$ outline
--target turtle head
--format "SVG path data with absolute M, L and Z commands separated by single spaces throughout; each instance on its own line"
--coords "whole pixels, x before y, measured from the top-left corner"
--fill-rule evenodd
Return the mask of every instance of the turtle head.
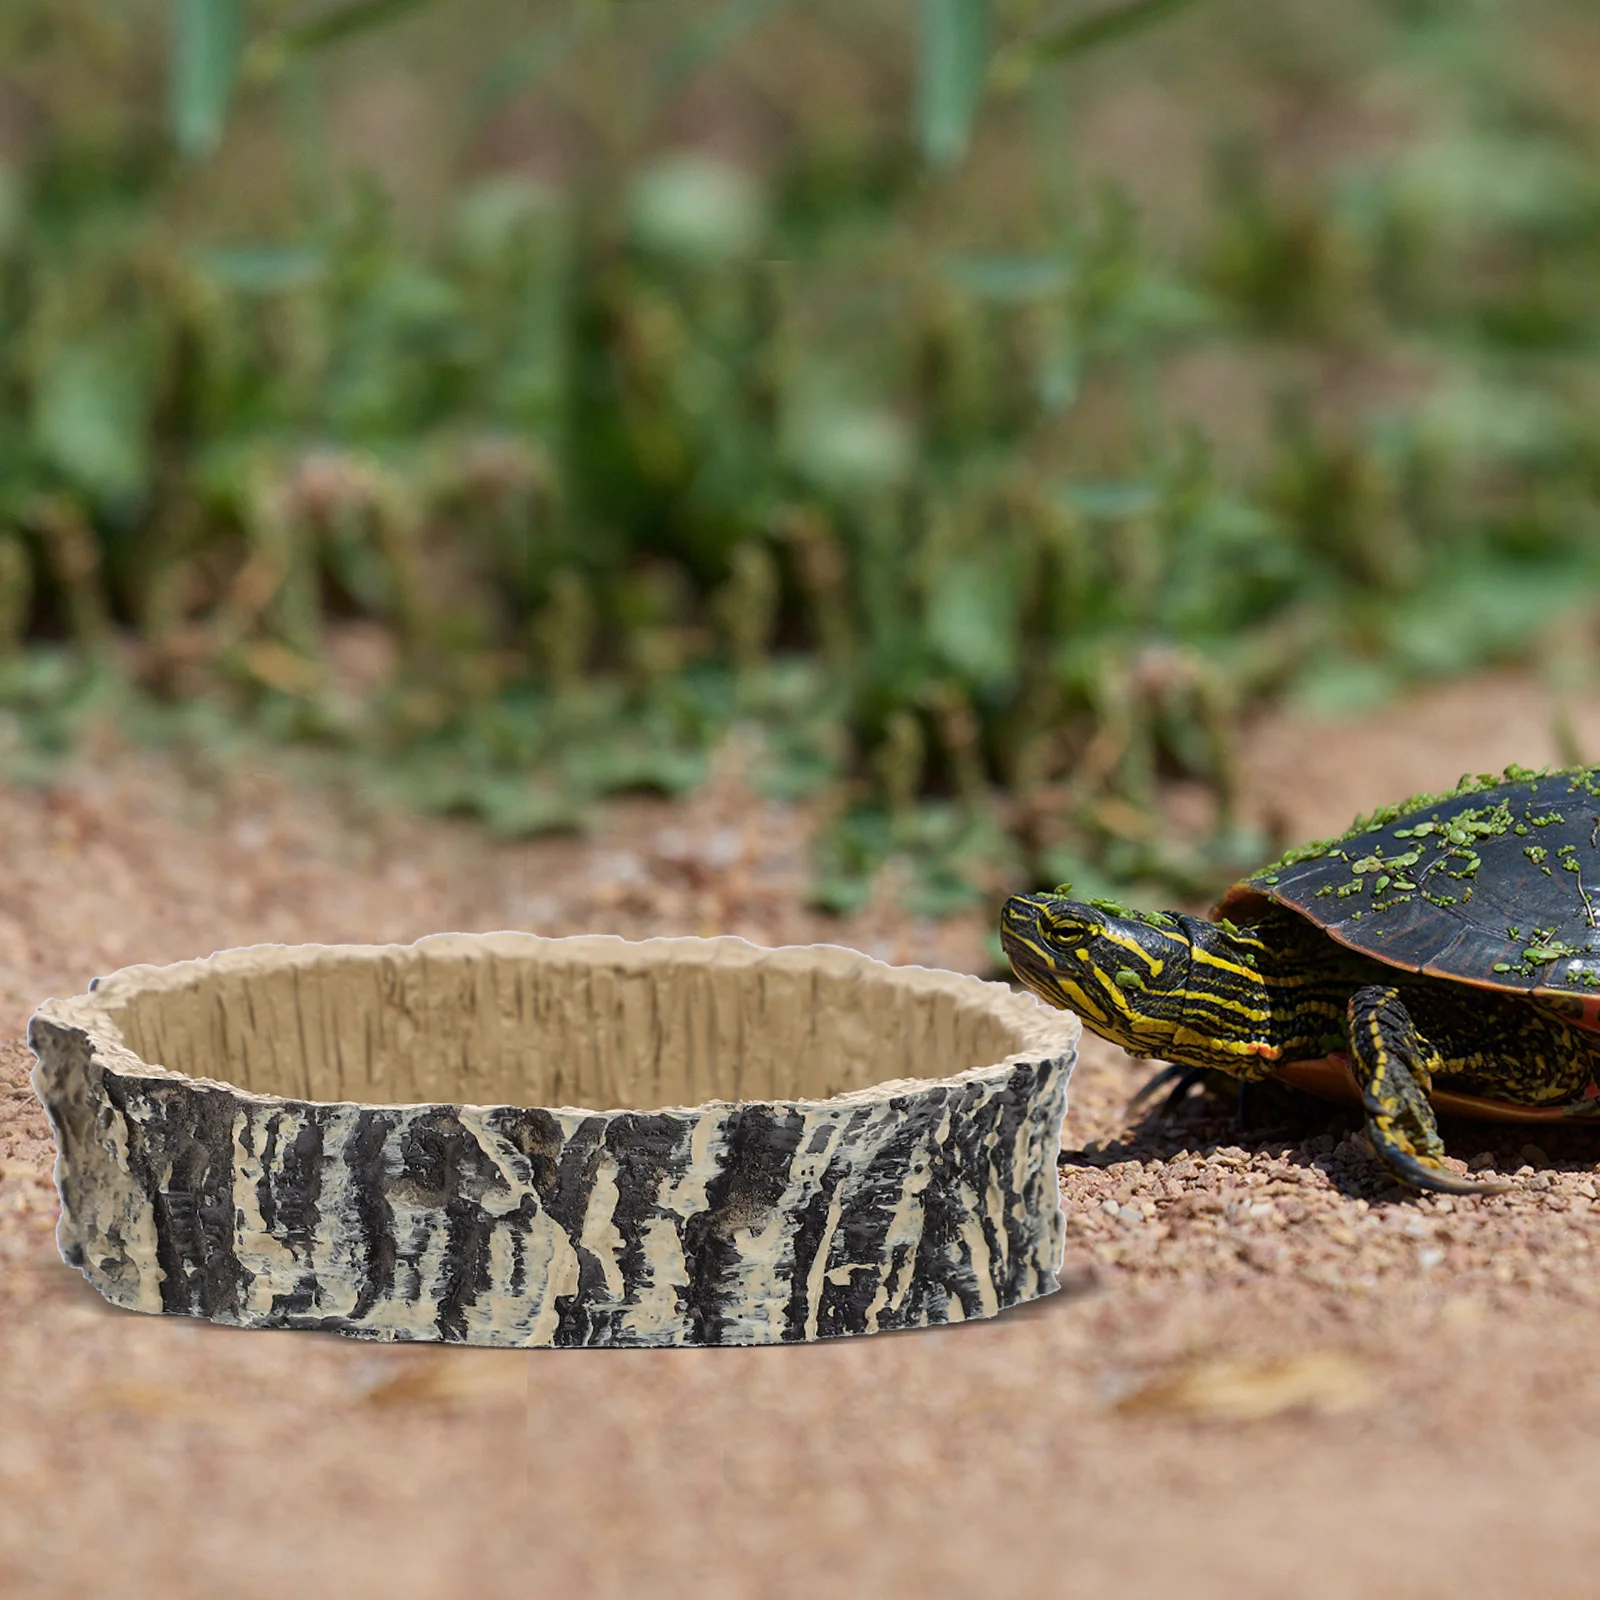
M 1099 900 L 1079 901 L 1059 893 L 1014 895 L 1006 902 L 1001 915 L 1001 942 L 1019 980 L 1048 1003 L 1077 1013 L 1087 1027 L 1133 1054 L 1238 1073 L 1242 1057 L 1269 1053 L 1265 1033 L 1268 1014 L 1264 987 L 1246 949 L 1229 949 L 1236 931 L 1178 914 L 1134 911 Z

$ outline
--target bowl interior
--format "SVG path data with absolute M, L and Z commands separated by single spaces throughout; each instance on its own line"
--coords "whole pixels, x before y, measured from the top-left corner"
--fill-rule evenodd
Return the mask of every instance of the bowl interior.
M 607 938 L 559 940 L 495 935 L 440 937 L 407 947 L 334 947 L 234 952 L 181 968 L 136 970 L 107 981 L 96 997 L 140 1058 L 190 1076 L 219 1079 L 255 1093 L 373 1104 L 431 1102 L 639 1109 L 694 1105 L 709 1099 L 819 1099 L 898 1078 L 942 1078 L 1029 1049 L 1030 1026 L 1000 991 L 943 973 L 885 966 L 833 946 L 765 952 L 736 940 L 664 940 L 635 944 Z

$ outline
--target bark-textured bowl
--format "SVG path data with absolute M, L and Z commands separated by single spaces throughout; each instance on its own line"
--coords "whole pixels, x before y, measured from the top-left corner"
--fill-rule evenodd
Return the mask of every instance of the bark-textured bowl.
M 546 938 L 507 933 L 433 936 L 408 946 L 261 946 L 167 967 L 134 966 L 97 981 L 87 996 L 44 1002 L 31 1023 L 35 1087 L 56 1129 L 61 1252 L 113 1304 L 242 1326 L 333 1330 L 357 1337 L 519 1346 L 761 1344 L 920 1326 L 985 1316 L 1055 1289 L 1062 1242 L 1055 1165 L 1077 1019 L 974 977 L 884 964 L 835 946 L 763 950 L 738 939 Z

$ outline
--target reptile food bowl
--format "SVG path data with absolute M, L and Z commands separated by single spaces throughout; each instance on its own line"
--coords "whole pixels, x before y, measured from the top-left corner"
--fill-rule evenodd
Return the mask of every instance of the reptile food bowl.
M 1062 1243 L 1054 1164 L 1078 1022 L 994 983 L 920 968 L 894 968 L 831 945 L 765 951 L 737 939 L 546 938 L 504 933 L 430 936 L 411 946 L 261 946 L 167 967 L 135 966 L 98 981 L 88 996 L 45 1002 L 31 1022 L 36 1087 L 56 1129 L 61 1253 L 113 1304 L 241 1326 L 332 1330 L 359 1337 L 517 1346 L 762 1344 L 980 1318 L 1054 1289 Z

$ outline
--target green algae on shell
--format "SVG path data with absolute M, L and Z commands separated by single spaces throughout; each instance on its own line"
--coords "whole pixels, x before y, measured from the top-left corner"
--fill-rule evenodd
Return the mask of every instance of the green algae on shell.
M 1502 776 L 1472 775 L 1444 793 L 1417 795 L 1364 816 L 1337 838 L 1296 847 L 1244 881 L 1218 908 L 1235 913 L 1264 899 L 1298 911 L 1340 943 L 1401 968 L 1523 991 L 1600 988 L 1600 907 L 1584 877 L 1600 882 L 1600 773 L 1583 768 L 1543 772 L 1510 766 Z

